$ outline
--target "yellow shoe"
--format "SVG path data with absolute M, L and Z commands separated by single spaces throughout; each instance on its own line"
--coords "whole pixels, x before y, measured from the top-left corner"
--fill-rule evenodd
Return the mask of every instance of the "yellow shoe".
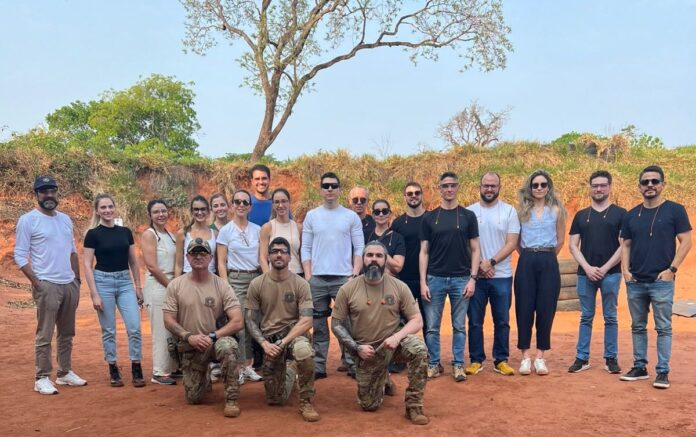
M 496 372 L 507 376 L 511 376 L 514 375 L 514 371 L 512 367 L 508 365 L 507 361 L 502 361 L 495 366 L 495 370 Z
M 474 375 L 482 371 L 483 369 L 482 363 L 475 362 L 471 362 L 469 366 L 465 368 L 465 373 L 468 375 Z

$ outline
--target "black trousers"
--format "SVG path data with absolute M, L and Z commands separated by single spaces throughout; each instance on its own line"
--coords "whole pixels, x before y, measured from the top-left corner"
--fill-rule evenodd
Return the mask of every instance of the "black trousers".
M 536 348 L 542 350 L 547 350 L 551 348 L 550 336 L 560 290 L 560 273 L 556 254 L 552 252 L 522 252 L 519 259 L 514 280 L 515 307 L 518 332 L 518 338 L 517 347 L 522 350 L 530 348 L 532 333 L 532 327 L 536 325 Z

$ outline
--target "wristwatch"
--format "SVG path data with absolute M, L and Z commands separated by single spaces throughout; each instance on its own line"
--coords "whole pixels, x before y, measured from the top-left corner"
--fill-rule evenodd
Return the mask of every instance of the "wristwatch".
M 676 267 L 672 265 L 670 265 L 669 269 L 672 273 L 676 273 L 678 271 L 677 267 Z
M 494 258 L 490 258 L 489 261 L 489 263 L 492 265 L 490 266 L 494 266 L 498 263 L 497 262 Z
M 470 275 L 470 279 L 476 280 L 475 281 L 479 279 L 479 275 Z
M 214 332 L 210 332 L 208 335 L 209 338 L 214 342 L 216 342 L 218 338 L 216 333 Z

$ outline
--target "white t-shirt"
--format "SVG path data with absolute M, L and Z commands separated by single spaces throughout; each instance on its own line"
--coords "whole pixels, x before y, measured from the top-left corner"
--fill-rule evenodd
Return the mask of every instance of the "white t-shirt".
M 312 275 L 331 275 L 350 276 L 353 270 L 352 261 L 353 256 L 361 256 L 364 249 L 364 238 L 362 228 L 362 223 L 358 215 L 353 211 L 341 206 L 331 209 L 321 206 L 308 212 L 303 223 L 301 257 L 303 261 L 311 260 L 312 265 Z
M 246 229 L 239 229 L 233 221 L 229 221 L 219 232 L 216 243 L 227 246 L 228 250 L 227 255 L 227 268 L 230 270 L 255 270 L 259 268 L 259 254 L 260 228 L 261 227 L 249 221 Z
M 28 264 L 31 258 L 31 266 L 38 279 L 58 284 L 67 284 L 72 282 L 75 278 L 70 261 L 71 254 L 77 252 L 74 242 L 72 221 L 68 216 L 60 212 L 53 216 L 47 215 L 35 209 L 19 218 L 16 230 L 16 240 L 14 256 L 15 261 L 20 268 Z
M 477 216 L 481 250 L 481 259 L 489 260 L 505 245 L 506 239 L 508 234 L 520 234 L 520 223 L 515 209 L 510 205 L 499 200 L 494 207 L 482 207 L 479 201 L 467 207 L 470 210 Z M 507 278 L 512 276 L 511 255 L 496 264 L 494 278 Z

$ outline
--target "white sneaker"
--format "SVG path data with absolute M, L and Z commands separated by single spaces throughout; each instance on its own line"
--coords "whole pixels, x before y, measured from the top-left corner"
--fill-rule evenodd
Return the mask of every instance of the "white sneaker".
M 59 385 L 79 386 L 83 386 L 87 384 L 87 381 L 81 378 L 71 370 L 65 375 L 61 377 L 57 377 L 56 382 Z
M 523 375 L 527 375 L 531 374 L 531 358 L 523 358 L 521 361 L 519 369 L 519 374 Z
M 264 378 L 256 373 L 256 372 L 251 366 L 247 366 L 243 371 L 244 378 L 247 380 L 255 382 L 261 381 Z
M 49 395 L 58 394 L 58 391 L 48 377 L 43 377 L 35 381 L 34 390 L 39 393 L 45 395 Z
M 534 365 L 537 375 L 548 375 L 549 372 L 544 359 L 542 358 L 538 358 L 534 360 Z

